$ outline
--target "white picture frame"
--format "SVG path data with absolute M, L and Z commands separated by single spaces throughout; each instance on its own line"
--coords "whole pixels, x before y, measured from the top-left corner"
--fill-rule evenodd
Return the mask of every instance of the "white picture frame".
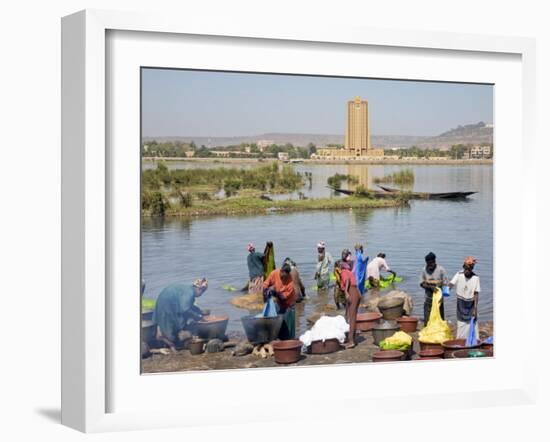
M 517 163 L 525 175 L 532 169 L 537 156 L 534 143 L 535 71 L 535 47 L 533 39 L 428 32 L 379 30 L 357 26 L 337 26 L 325 28 L 261 24 L 211 23 L 205 20 L 183 21 L 176 17 L 93 10 L 86 10 L 63 18 L 62 29 L 62 424 L 87 432 L 197 425 L 205 425 L 214 420 L 221 423 L 273 420 L 275 416 L 266 416 L 261 403 L 249 404 L 249 394 L 235 395 L 243 381 L 242 373 L 211 373 L 147 376 L 140 378 L 144 388 L 177 389 L 186 383 L 229 390 L 233 413 L 205 413 L 206 404 L 189 407 L 161 407 L 157 401 L 153 409 L 113 406 L 110 397 L 122 375 L 113 375 L 113 361 L 127 361 L 138 369 L 130 377 L 139 376 L 139 351 L 135 348 L 136 359 L 113 352 L 114 324 L 121 323 L 109 295 L 112 288 L 112 265 L 117 261 L 112 248 L 120 232 L 113 214 L 120 212 L 116 203 L 128 189 L 120 188 L 116 172 L 118 159 L 108 147 L 118 135 L 108 131 L 106 124 L 116 113 L 109 106 L 110 82 L 116 80 L 108 65 L 121 52 L 109 51 L 108 34 L 138 33 L 143 44 L 149 39 L 167 38 L 173 43 L 186 38 L 215 37 L 220 41 L 246 41 L 256 48 L 266 42 L 282 52 L 319 45 L 334 51 L 368 49 L 383 54 L 397 49 L 404 54 L 420 50 L 434 59 L 466 54 L 482 64 L 485 57 L 509 57 L 518 70 L 509 84 L 518 84 L 521 90 L 504 91 L 517 99 L 517 107 L 495 117 L 496 177 L 508 174 L 514 158 L 497 152 L 507 141 L 499 138 L 499 121 L 512 123 L 515 116 L 518 127 L 508 128 L 510 136 L 521 145 Z M 385 394 L 360 388 L 351 394 L 334 393 L 301 399 L 301 405 L 308 404 L 304 416 L 333 416 L 336 400 L 340 414 L 350 414 L 361 403 L 361 413 L 368 413 L 371 399 L 375 398 L 378 412 L 401 409 L 395 402 L 396 397 L 407 395 L 416 402 L 417 411 L 435 409 L 435 400 L 457 407 L 534 403 L 536 393 L 535 360 L 527 359 L 510 367 L 518 376 L 495 378 L 485 389 L 480 383 L 472 389 L 448 388 L 439 393 L 412 388 L 404 392 L 390 391 Z M 525 188 L 509 189 L 502 178 L 495 187 L 495 216 L 505 229 L 513 229 L 521 244 L 520 257 L 536 256 L 535 219 L 536 193 Z M 299 377 L 303 391 L 312 393 L 315 385 L 307 380 L 322 376 L 359 376 L 365 365 L 305 369 L 256 370 L 247 373 L 247 382 L 256 387 L 267 380 L 293 383 Z M 495 370 L 503 373 L 512 360 L 504 342 L 516 343 L 507 324 L 507 301 L 497 305 L 498 336 L 503 338 L 492 361 L 468 361 L 485 373 Z M 406 370 L 413 376 L 421 377 L 448 367 L 429 364 L 395 364 L 368 368 L 369 377 Z M 522 200 L 522 210 L 506 219 L 498 216 L 500 197 L 505 190 Z M 523 335 L 526 350 L 533 345 L 536 322 L 526 321 Z M 536 297 L 535 281 L 527 277 L 521 294 L 524 300 Z M 504 252 L 495 233 L 495 261 L 497 267 Z M 518 308 L 514 321 L 526 320 L 527 312 L 525 306 Z M 528 259 L 520 259 L 520 275 L 528 275 Z M 276 419 L 282 419 L 295 413 L 282 411 Z M 464 73 L 454 80 L 474 81 Z M 463 367 L 464 362 L 453 362 L 453 370 Z M 429 79 L 421 73 L 408 78 Z M 136 113 L 129 112 L 132 126 Z

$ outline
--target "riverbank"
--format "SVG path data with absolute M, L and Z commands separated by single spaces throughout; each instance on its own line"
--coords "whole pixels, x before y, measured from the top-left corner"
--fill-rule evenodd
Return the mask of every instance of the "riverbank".
M 358 164 L 375 165 L 488 165 L 493 164 L 493 159 L 440 159 L 410 158 L 393 159 L 369 158 L 358 158 L 353 160 L 339 159 L 330 160 L 326 159 L 307 159 L 299 160 L 298 164 L 341 165 L 354 165 Z M 247 158 L 203 158 L 181 157 L 144 157 L 142 161 L 154 163 L 160 161 L 165 161 L 169 162 L 174 161 L 193 163 L 247 164 L 262 164 L 280 161 L 274 158 L 265 159 Z
M 170 207 L 166 209 L 165 216 L 182 217 L 187 217 L 220 215 L 263 214 L 275 212 L 282 213 L 287 213 L 304 211 L 325 210 L 366 209 L 396 207 L 403 205 L 406 201 L 398 197 L 394 198 L 374 199 L 349 196 L 345 198 L 327 198 L 296 200 L 286 200 L 270 201 L 259 198 L 243 197 L 235 197 L 220 199 L 194 202 L 191 207 Z M 142 215 L 146 217 L 152 216 L 150 210 L 142 210 Z
M 276 363 L 273 357 L 262 358 L 252 354 L 241 356 L 233 356 L 231 346 L 222 352 L 209 354 L 193 355 L 187 350 L 181 350 L 174 354 L 164 355 L 155 354 L 142 361 L 142 373 L 156 373 L 186 371 L 196 371 L 253 368 L 285 367 Z M 300 367 L 326 365 L 334 365 L 354 363 L 365 363 L 372 362 L 372 354 L 380 350 L 374 343 L 372 332 L 363 332 L 357 336 L 357 346 L 352 349 L 343 349 L 334 353 L 320 355 L 304 354 L 297 363 L 287 365 L 287 367 Z M 480 323 L 480 336 L 482 340 L 493 335 L 493 322 Z M 414 358 L 417 357 L 419 351 L 418 332 L 411 333 L 413 340 L 413 360 L 408 363 L 422 363 L 423 361 L 414 362 Z M 244 340 L 244 336 L 232 336 L 232 340 Z

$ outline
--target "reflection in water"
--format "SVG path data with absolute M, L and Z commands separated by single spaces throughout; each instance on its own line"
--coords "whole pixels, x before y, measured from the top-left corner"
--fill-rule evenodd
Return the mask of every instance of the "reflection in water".
M 354 189 L 360 186 L 366 189 L 370 187 L 369 176 L 369 168 L 362 165 L 347 165 L 347 174 L 358 178 L 358 182 L 354 185 L 348 188 Z
M 378 252 L 385 251 L 389 265 L 405 280 L 398 287 L 410 293 L 414 301 L 414 314 L 422 316 L 423 291 L 419 286 L 419 275 L 427 252 L 433 251 L 451 276 L 461 268 L 463 257 L 474 254 L 479 260 L 476 271 L 482 281 L 479 310 L 481 320 L 492 319 L 493 309 L 493 214 L 492 210 L 493 194 L 492 167 L 488 165 L 464 166 L 430 166 L 413 166 L 415 173 L 414 191 L 435 191 L 476 190 L 480 192 L 465 201 L 412 201 L 408 207 L 367 210 L 322 211 L 284 214 L 276 213 L 233 217 L 172 218 L 164 220 L 143 219 L 142 244 L 142 272 L 147 285 L 146 296 L 155 298 L 163 287 L 176 281 L 189 282 L 199 276 L 209 277 L 210 287 L 200 301 L 200 305 L 218 313 L 227 313 L 230 317 L 229 330 L 242 330 L 240 318 L 248 312 L 230 306 L 230 299 L 237 293 L 225 291 L 221 285 L 228 284 L 241 288 L 247 279 L 246 244 L 253 241 L 262 250 L 266 240 L 274 241 L 277 266 L 287 255 L 296 261 L 310 300 L 301 305 L 297 319 L 299 332 L 307 328 L 306 317 L 326 304 L 333 305 L 332 292 L 319 295 L 313 291 L 317 241 L 327 241 L 327 250 L 337 259 L 343 248 L 352 248 L 357 241 L 366 244 L 366 252 L 372 259 Z M 335 173 L 351 173 L 346 165 L 321 165 L 301 164 L 294 167 L 301 172 L 312 172 L 312 188 L 307 184 L 302 190 L 307 196 L 330 197 L 331 191 L 326 188 L 326 179 Z M 367 180 L 393 172 L 403 166 L 377 166 L 353 165 L 353 174 L 358 174 Z M 456 297 L 445 299 L 446 316 L 451 320 L 455 319 Z

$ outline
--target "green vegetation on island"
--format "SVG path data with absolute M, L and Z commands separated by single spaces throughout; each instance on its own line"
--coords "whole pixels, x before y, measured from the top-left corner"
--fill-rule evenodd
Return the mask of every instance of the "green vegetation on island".
M 394 198 L 378 199 L 354 196 L 343 198 L 326 198 L 270 201 L 255 197 L 243 197 L 237 196 L 228 198 L 216 199 L 209 201 L 195 201 L 192 206 L 187 207 L 177 204 L 169 204 L 164 207 L 164 213 L 155 213 L 150 210 L 143 210 L 143 216 L 191 216 L 255 214 L 271 212 L 289 212 L 319 210 L 362 209 L 389 207 L 394 207 L 404 204 L 398 195 Z
M 381 207 L 389 207 L 402 204 L 402 199 L 397 197 L 380 200 L 371 195 L 359 195 L 343 199 L 335 198 L 307 199 L 300 189 L 313 179 L 311 174 L 303 176 L 290 165 L 273 164 L 246 169 L 226 168 L 222 167 L 210 169 L 182 169 L 170 170 L 163 163 L 159 163 L 155 169 L 144 170 L 142 174 L 142 184 L 141 207 L 143 216 L 187 216 L 256 213 L 264 211 L 279 211 L 320 210 Z M 284 194 L 298 192 L 299 199 L 273 201 L 265 192 Z M 357 180 L 353 177 L 344 176 L 348 179 Z
M 414 184 L 414 173 L 412 169 L 402 169 L 404 170 L 397 171 L 382 177 L 378 177 L 374 178 L 374 183 L 390 183 L 400 185 L 410 185 Z
M 341 174 L 337 173 L 327 178 L 327 183 L 329 186 L 339 188 L 343 182 L 347 182 L 349 184 L 357 184 L 359 181 L 358 177 L 352 175 L 346 174 Z
M 150 191 L 163 189 L 167 191 L 189 189 L 195 192 L 199 191 L 206 192 L 216 192 L 222 189 L 230 196 L 242 189 L 252 189 L 274 193 L 292 192 L 300 188 L 303 184 L 303 177 L 287 164 L 281 167 L 277 163 L 248 169 L 227 168 L 223 167 L 208 169 L 201 168 L 169 170 L 165 164 L 158 162 L 156 169 L 143 170 L 142 179 L 144 190 Z

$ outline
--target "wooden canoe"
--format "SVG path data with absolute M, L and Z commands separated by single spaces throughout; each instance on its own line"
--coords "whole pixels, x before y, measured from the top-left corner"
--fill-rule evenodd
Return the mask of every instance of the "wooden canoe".
M 446 199 L 450 200 L 457 199 L 464 199 L 469 196 L 476 193 L 475 191 L 467 192 L 444 192 L 440 193 L 418 192 L 404 192 L 412 199 Z M 348 195 L 368 196 L 371 195 L 377 198 L 393 198 L 402 191 L 383 186 L 379 186 L 383 191 L 371 190 L 367 193 L 363 192 L 357 194 L 354 190 L 349 190 L 327 186 L 336 192 Z
M 426 199 L 463 199 L 478 192 L 474 191 L 469 191 L 467 192 L 442 192 L 438 193 L 420 192 L 412 192 L 413 198 Z M 402 192 L 398 189 L 390 188 L 386 186 L 376 185 L 384 191 L 390 193 L 397 193 Z

